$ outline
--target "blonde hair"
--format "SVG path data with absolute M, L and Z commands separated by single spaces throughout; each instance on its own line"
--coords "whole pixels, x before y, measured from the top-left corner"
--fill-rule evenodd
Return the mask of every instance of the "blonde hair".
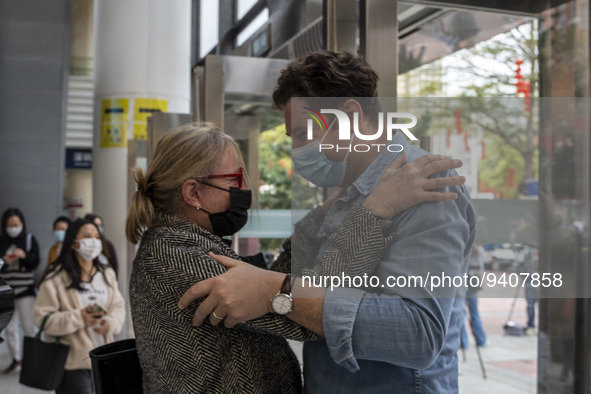
M 184 125 L 165 134 L 157 144 L 154 156 L 145 175 L 141 169 L 136 167 L 132 172 L 137 185 L 137 190 L 133 195 L 131 205 L 126 224 L 126 236 L 130 242 L 136 244 L 140 240 L 145 228 L 151 225 L 157 210 L 171 214 L 175 214 L 180 208 L 182 184 L 188 179 L 193 178 L 200 179 L 212 174 L 220 159 L 228 148 L 232 150 L 242 167 L 244 167 L 243 158 L 237 145 L 233 139 L 212 123 L 193 123 Z

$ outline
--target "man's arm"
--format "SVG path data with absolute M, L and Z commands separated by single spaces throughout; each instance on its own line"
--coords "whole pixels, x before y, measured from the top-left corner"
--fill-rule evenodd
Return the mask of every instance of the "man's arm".
M 218 262 L 228 268 L 228 272 L 221 276 L 197 283 L 188 290 L 179 301 L 179 308 L 184 309 L 197 298 L 208 296 L 195 313 L 194 324 L 199 326 L 220 304 L 227 317 L 224 323 L 227 327 L 232 327 L 236 324 L 253 319 L 269 311 L 269 301 L 281 286 L 284 276 L 276 272 L 267 271 L 248 266 L 241 262 L 220 256 L 212 255 Z M 456 193 L 447 189 L 442 192 L 429 192 L 430 189 L 462 184 L 466 180 L 462 177 L 456 176 L 448 178 L 427 178 L 432 174 L 439 171 L 462 166 L 460 161 L 431 156 L 424 156 L 401 168 L 406 158 L 403 154 L 402 159 L 395 160 L 393 164 L 383 175 L 378 186 L 363 204 L 365 208 L 371 207 L 371 211 L 383 217 L 390 217 L 407 208 L 424 201 L 451 201 L 457 197 Z M 288 317 L 317 333 L 322 334 L 322 309 L 323 299 L 326 289 L 316 288 L 316 294 L 310 294 L 307 288 L 308 298 L 296 299 L 294 303 L 294 310 Z M 400 188 L 393 194 L 391 184 L 405 184 L 409 187 L 404 189 Z M 294 296 L 298 298 L 297 285 L 297 281 Z M 382 196 L 389 195 L 387 199 Z M 347 258 L 346 252 L 343 256 Z
M 394 243 L 389 247 L 380 264 L 376 273 L 380 280 L 379 289 L 369 289 L 372 293 L 359 289 L 336 288 L 327 292 L 323 305 L 323 321 L 324 333 L 331 357 L 338 364 L 353 372 L 359 368 L 358 359 L 374 360 L 417 369 L 427 368 L 438 356 L 445 343 L 454 305 L 459 289 L 452 283 L 446 287 L 436 286 L 443 274 L 451 278 L 464 276 L 465 270 L 465 258 L 473 241 L 475 214 L 466 193 L 452 204 L 422 204 L 404 212 L 395 222 L 397 233 Z M 395 281 L 399 279 L 406 280 L 406 285 Z M 413 285 L 413 276 L 418 282 Z
M 301 288 L 301 278 L 297 278 L 294 284 L 294 307 L 292 312 L 288 316 L 289 318 L 302 326 L 307 328 L 324 338 L 324 330 L 322 322 L 322 318 L 324 297 L 326 292 L 326 288 L 320 288 L 316 289 L 316 293 L 314 299 L 308 290 L 305 298 L 298 298 L 298 294 Z
M 178 305 L 182 309 L 195 299 L 207 294 L 211 294 L 197 310 L 194 321 L 197 326 L 210 314 L 209 309 L 224 313 L 226 327 L 232 327 L 238 323 L 258 317 L 258 313 L 263 313 L 265 306 L 270 312 L 270 301 L 280 287 L 285 276 L 274 272 L 268 273 L 263 270 L 254 270 L 247 266 L 229 258 L 212 254 L 211 256 L 231 271 L 234 278 L 242 278 L 241 282 L 230 285 L 232 292 L 223 290 L 227 284 L 223 275 L 216 283 L 212 280 L 199 283 L 191 288 Z M 321 255 L 309 255 L 308 247 L 302 254 L 313 260 L 307 264 L 313 267 L 305 272 L 308 277 L 312 275 L 341 274 L 350 276 L 361 275 L 375 267 L 386 247 L 394 237 L 393 233 L 385 235 L 379 220 L 362 206 L 356 205 L 349 213 L 337 232 L 328 238 L 326 247 Z M 292 320 L 318 334 L 323 336 L 322 317 L 322 304 L 326 291 L 324 287 L 303 286 L 302 278 L 297 278 L 292 289 L 294 301 L 293 310 L 287 316 Z M 244 299 L 248 299 L 261 306 L 260 310 L 248 308 L 234 308 Z M 213 325 L 219 323 L 210 318 Z M 305 232 L 305 228 L 300 228 L 300 232 Z M 257 296 L 258 300 L 249 298 Z M 257 282 L 257 287 L 251 284 Z M 295 255 L 301 254 L 296 250 Z

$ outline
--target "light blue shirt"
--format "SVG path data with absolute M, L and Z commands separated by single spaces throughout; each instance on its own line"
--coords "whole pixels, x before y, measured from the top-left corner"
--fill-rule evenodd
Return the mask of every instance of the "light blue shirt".
M 460 331 L 464 317 L 464 300 L 465 288 L 452 286 L 434 291 L 427 287 L 399 288 L 387 286 L 376 288 L 337 288 L 327 291 L 323 306 L 323 326 L 326 340 L 304 343 L 304 383 L 306 393 L 454 393 L 458 391 L 457 352 L 460 340 Z M 438 190 L 458 193 L 458 198 L 452 202 L 424 203 L 406 210 L 397 216 L 392 224 L 396 234 L 394 242 L 388 246 L 375 272 L 370 274 L 378 276 L 383 285 L 389 276 L 420 276 L 435 275 L 461 276 L 466 272 L 469 254 L 475 235 L 475 212 L 466 188 L 462 186 Z M 353 204 L 362 204 L 376 185 L 385 169 L 400 155 L 383 150 L 366 171 L 358 178 L 341 199 L 335 202 L 325 217 L 319 236 L 328 236 L 335 232 Z M 406 142 L 406 137 L 397 132 L 391 143 L 403 145 L 409 162 L 428 153 Z M 451 169 L 436 176 L 452 176 L 458 174 Z

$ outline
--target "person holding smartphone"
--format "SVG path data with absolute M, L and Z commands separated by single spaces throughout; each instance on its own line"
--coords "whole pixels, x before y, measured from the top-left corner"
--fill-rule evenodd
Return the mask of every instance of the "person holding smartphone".
M 98 257 L 103 249 L 98 227 L 91 221 L 79 219 L 70 224 L 66 232 L 61 251 L 56 261 L 49 266 L 42 279 L 34 309 L 35 321 L 39 326 L 45 317 L 49 315 L 44 331 L 49 342 L 53 341 L 53 337 L 61 337 L 61 342 L 71 347 L 66 361 L 64 377 L 56 393 L 92 393 L 93 389 L 89 351 L 97 347 L 113 341 L 113 336 L 121 331 L 125 317 L 124 300 L 118 288 L 115 273 L 113 269 L 100 263 Z
M 22 355 L 22 345 L 19 333 L 21 325 L 25 335 L 32 336 L 36 333 L 32 310 L 35 299 L 35 289 L 34 272 L 39 263 L 39 249 L 37 241 L 34 236 L 26 231 L 26 225 L 23 213 L 18 208 L 10 208 L 5 211 L 2 217 L 2 225 L 0 237 L 0 257 L 4 262 L 0 275 L 13 289 L 15 297 L 15 313 L 6 328 L 6 339 L 12 359 L 11 363 L 4 369 L 4 373 L 9 373 L 20 370 Z

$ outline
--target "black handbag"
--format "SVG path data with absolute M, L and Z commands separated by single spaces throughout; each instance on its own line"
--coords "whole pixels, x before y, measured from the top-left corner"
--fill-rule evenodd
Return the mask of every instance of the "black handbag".
M 92 368 L 92 372 L 95 394 L 140 394 L 143 392 L 142 385 L 142 372 L 136 348 L 135 338 L 113 342 L 96 348 L 90 351 L 90 355 Z
M 60 343 L 59 336 L 54 343 L 43 342 L 40 337 L 50 313 L 44 317 L 40 328 L 35 337 L 31 337 L 25 336 L 24 340 L 23 357 L 20 376 L 20 383 L 27 386 L 44 390 L 54 390 L 60 386 L 63 377 L 65 364 L 69 350 L 69 346 Z

